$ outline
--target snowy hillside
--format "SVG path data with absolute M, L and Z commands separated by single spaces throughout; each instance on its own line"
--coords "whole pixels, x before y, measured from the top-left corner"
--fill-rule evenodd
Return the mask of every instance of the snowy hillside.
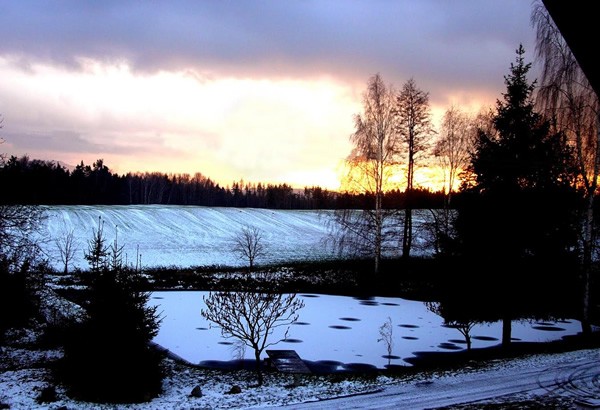
M 104 233 L 108 244 L 113 242 L 117 232 L 119 245 L 123 245 L 129 263 L 135 262 L 138 247 L 144 267 L 174 266 L 183 267 L 219 265 L 242 266 L 246 263 L 231 252 L 232 237 L 245 225 L 258 226 L 263 232 L 264 243 L 268 249 L 268 256 L 256 262 L 260 264 L 271 262 L 322 259 L 334 256 L 330 247 L 325 246 L 328 230 L 328 211 L 296 211 L 259 209 L 217 208 L 192 206 L 137 205 L 139 206 L 46 206 L 48 217 L 42 230 L 43 248 L 49 256 L 52 265 L 57 269 L 62 269 L 55 239 L 65 237 L 65 232 L 73 231 L 77 248 L 72 267 L 88 268 L 84 254 L 94 230 L 98 229 L 99 217 L 104 223 Z

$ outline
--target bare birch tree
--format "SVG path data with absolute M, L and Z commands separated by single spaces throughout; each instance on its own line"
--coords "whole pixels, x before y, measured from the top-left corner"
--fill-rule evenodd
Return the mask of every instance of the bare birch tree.
M 367 254 L 374 257 L 374 272 L 379 272 L 384 244 L 384 229 L 385 221 L 391 214 L 383 209 L 383 197 L 390 178 L 396 170 L 400 148 L 400 141 L 396 132 L 395 97 L 393 87 L 386 85 L 380 75 L 376 74 L 369 79 L 366 91 L 363 95 L 363 113 L 355 116 L 355 132 L 349 137 L 354 147 L 347 160 L 348 172 L 345 182 L 348 191 L 363 193 L 369 200 L 362 211 L 342 210 L 335 213 L 335 223 L 341 229 L 337 233 L 336 244 L 341 249 L 349 248 L 360 254 Z
M 442 120 L 439 139 L 436 142 L 433 153 L 437 160 L 440 166 L 444 176 L 444 185 L 443 189 L 446 196 L 447 205 L 449 205 L 453 191 L 460 172 L 468 166 L 470 151 L 473 145 L 474 137 L 472 130 L 473 124 L 469 115 L 453 104 L 451 107 L 447 109 Z
M 406 155 L 406 201 L 404 213 L 404 218 L 402 242 L 402 254 L 404 258 L 409 258 L 413 240 L 411 195 L 414 188 L 414 176 L 417 157 L 425 155 L 430 146 L 430 141 L 435 132 L 431 119 L 431 115 L 429 103 L 429 94 L 418 88 L 414 79 L 410 78 L 404 85 L 396 100 L 397 132 Z
M 475 122 L 470 115 L 461 110 L 458 106 L 453 105 L 445 111 L 441 125 L 440 134 L 434 146 L 433 153 L 441 170 L 443 177 L 444 205 L 442 209 L 430 209 L 431 220 L 424 225 L 433 240 L 432 244 L 436 253 L 447 251 L 445 244 L 452 235 L 451 230 L 451 213 L 450 204 L 453 192 L 459 176 L 467 167 L 470 157 L 470 151 L 474 144 L 476 133 L 474 132 Z
M 581 188 L 583 188 L 585 203 L 584 214 L 582 220 L 582 261 L 584 276 L 582 331 L 587 334 L 591 333 L 590 316 L 591 290 L 590 285 L 596 233 L 594 227 L 594 197 L 598 187 L 598 179 L 600 175 L 600 109 L 599 98 L 592 88 L 563 37 L 542 2 L 535 2 L 531 16 L 531 21 L 536 30 L 536 56 L 543 66 L 537 100 L 543 110 L 553 119 L 558 130 L 565 132 L 575 150 Z

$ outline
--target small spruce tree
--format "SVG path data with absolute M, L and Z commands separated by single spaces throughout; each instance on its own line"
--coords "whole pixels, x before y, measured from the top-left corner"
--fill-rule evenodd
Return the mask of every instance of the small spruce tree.
M 65 344 L 65 354 L 61 371 L 61 375 L 72 396 L 94 402 L 125 403 L 147 401 L 161 392 L 163 374 L 162 363 L 162 355 L 149 344 L 158 331 L 160 319 L 155 307 L 146 306 L 150 294 L 143 290 L 143 279 L 139 270 L 125 266 L 121 259 L 122 248 L 115 239 L 111 248 L 104 246 L 103 230 L 98 228 L 89 244 L 90 253 L 93 257 L 88 259 L 93 275 L 90 282 L 88 302 L 85 306 L 87 314 L 86 319 L 73 327 Z M 111 263 L 99 263 L 102 259 Z

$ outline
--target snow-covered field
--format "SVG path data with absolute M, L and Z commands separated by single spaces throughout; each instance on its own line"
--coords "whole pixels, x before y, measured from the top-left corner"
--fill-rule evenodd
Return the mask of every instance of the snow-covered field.
M 98 229 L 100 217 L 104 225 L 104 233 L 109 245 L 117 236 L 119 245 L 124 245 L 128 262 L 135 263 L 139 251 L 143 267 L 187 267 L 221 265 L 226 266 L 241 266 L 245 264 L 232 250 L 232 238 L 246 225 L 257 227 L 261 230 L 267 250 L 265 257 L 256 262 L 260 264 L 288 261 L 325 259 L 334 256 L 333 250 L 327 246 L 329 211 L 318 211 L 280 210 L 183 206 L 145 205 L 131 206 L 46 206 L 47 218 L 41 232 L 42 246 L 56 270 L 62 268 L 55 240 L 72 231 L 77 249 L 72 266 L 87 270 L 88 265 L 83 256 L 94 231 Z

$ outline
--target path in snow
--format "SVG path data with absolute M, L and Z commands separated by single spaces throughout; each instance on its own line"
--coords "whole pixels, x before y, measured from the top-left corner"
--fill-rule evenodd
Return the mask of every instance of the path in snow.
M 578 402 L 582 403 L 582 408 L 600 408 L 600 349 L 591 349 L 564 356 L 556 355 L 557 360 L 550 363 L 546 361 L 534 362 L 528 361 L 518 362 L 526 364 L 516 368 L 494 368 L 484 372 L 460 374 L 455 376 L 447 376 L 434 380 L 407 385 L 394 385 L 383 387 L 380 391 L 370 394 L 299 404 L 287 407 L 297 409 L 323 408 L 334 409 L 385 409 L 396 408 L 429 409 L 494 399 L 510 395 L 540 396 L 549 395 L 574 398 Z

